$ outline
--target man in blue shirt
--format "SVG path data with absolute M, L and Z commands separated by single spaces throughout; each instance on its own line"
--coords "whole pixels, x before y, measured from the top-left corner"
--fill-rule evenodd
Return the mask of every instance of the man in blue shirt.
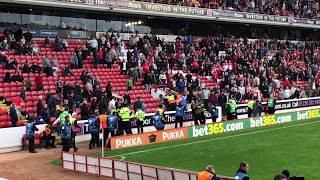
M 185 107 L 182 106 L 181 101 L 178 106 L 176 108 L 175 123 L 175 127 L 176 129 L 179 122 L 181 128 L 183 125 L 183 120 L 185 111 Z
M 37 153 L 37 151 L 35 151 L 35 147 L 34 142 L 35 131 L 38 131 L 38 128 L 37 128 L 33 119 L 34 118 L 29 118 L 28 122 L 26 126 L 26 136 L 29 141 L 29 152 L 32 153 Z
M 235 180 L 242 180 L 249 179 L 249 175 L 247 174 L 249 170 L 249 164 L 246 162 L 241 162 L 240 165 L 240 167 L 236 173 L 235 178 Z
M 61 136 L 62 144 L 63 146 L 62 151 L 67 152 L 69 152 L 70 148 L 71 140 L 72 126 L 70 122 L 69 116 L 68 115 L 65 119 L 65 123 L 61 126 Z

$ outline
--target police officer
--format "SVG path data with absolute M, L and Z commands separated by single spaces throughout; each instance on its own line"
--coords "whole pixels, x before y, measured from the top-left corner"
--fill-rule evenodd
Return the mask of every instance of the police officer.
M 118 116 L 115 114 L 118 112 L 114 111 L 108 116 L 107 122 L 108 126 L 108 131 L 111 135 L 111 137 L 115 136 L 116 134 L 116 132 L 118 128 Z M 110 134 L 106 135 L 109 136 L 109 135 Z
M 179 122 L 181 128 L 183 125 L 183 121 L 185 110 L 185 106 L 184 108 L 180 102 L 176 108 L 175 121 L 175 127 L 176 129 Z
M 139 108 L 138 108 L 135 114 L 135 118 L 137 119 L 137 127 L 138 133 L 143 133 L 143 125 L 145 116 L 145 112 L 143 111 Z
M 89 126 L 88 124 L 89 131 L 91 134 L 91 139 L 89 145 L 89 149 L 91 149 L 95 147 L 96 145 L 99 146 L 99 126 L 100 128 L 99 120 L 97 114 L 97 112 L 95 112 L 95 114 L 91 116 L 88 120 L 88 122 Z
M 254 106 L 255 102 L 252 98 L 250 101 L 249 99 L 247 106 L 248 110 L 247 114 L 248 112 L 248 117 L 252 117 L 253 115 Z
M 267 104 L 268 110 L 268 114 L 274 114 L 275 112 L 275 107 L 276 101 L 273 94 L 271 94 L 269 99 L 268 100 Z
M 247 173 L 248 173 L 249 169 L 249 164 L 246 162 L 242 162 L 241 161 L 240 166 L 237 172 L 236 171 L 235 180 L 241 180 L 245 179 L 249 177 Z
M 71 117 L 67 116 L 65 119 L 65 123 L 61 126 L 61 136 L 62 144 L 63 146 L 62 151 L 67 152 L 69 152 L 70 148 L 71 135 L 72 131 L 72 126 L 69 119 Z
M 126 133 L 128 136 L 128 134 L 132 134 L 130 120 L 131 116 L 131 112 L 132 113 L 127 104 L 125 104 L 120 110 L 119 115 L 121 119 L 122 123 L 121 122 L 122 128 Z
M 156 129 L 157 130 L 163 130 L 165 127 L 165 123 L 164 119 L 161 115 L 161 111 L 158 109 L 156 113 L 152 116 L 152 120 L 154 124 L 154 126 Z
M 199 173 L 198 176 L 198 180 L 220 180 L 216 175 L 214 168 L 213 169 L 212 165 L 208 165 L 206 168 L 206 170 Z
M 38 131 L 38 128 L 37 128 L 33 119 L 34 118 L 29 118 L 28 123 L 26 125 L 26 136 L 29 141 L 29 153 L 37 153 L 37 151 L 35 151 L 34 139 L 35 131 Z

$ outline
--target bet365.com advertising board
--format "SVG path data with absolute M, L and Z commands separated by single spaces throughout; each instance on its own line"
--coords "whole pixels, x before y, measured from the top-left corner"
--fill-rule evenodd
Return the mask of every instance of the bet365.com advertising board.
M 245 129 L 267 126 L 286 123 L 296 121 L 319 118 L 320 116 L 320 109 L 311 109 L 311 110 L 278 114 L 259 117 L 248 118 L 239 120 L 229 121 L 204 125 L 173 129 L 148 133 L 116 137 L 112 137 L 110 141 L 112 151 L 113 150 L 144 145 L 162 142 L 192 138 L 205 136 L 212 135 L 222 134 L 222 133 L 238 131 Z

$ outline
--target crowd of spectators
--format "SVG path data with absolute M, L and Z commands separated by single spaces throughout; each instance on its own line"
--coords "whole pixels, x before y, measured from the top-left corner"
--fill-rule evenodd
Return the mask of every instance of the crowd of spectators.
M 317 96 L 319 93 L 319 76 L 318 72 L 320 56 L 318 42 L 298 42 L 258 39 L 260 40 L 251 40 L 241 37 L 217 35 L 200 38 L 191 36 L 186 38 L 177 37 L 175 43 L 170 43 L 159 40 L 155 35 L 141 37 L 138 35 L 131 37 L 129 42 L 132 49 L 128 54 L 128 63 L 133 65 L 130 69 L 138 69 L 144 77 L 144 81 L 148 89 L 153 84 L 163 84 L 177 91 L 182 93 L 186 90 L 191 94 L 202 92 L 202 98 L 212 104 L 219 105 L 224 105 L 229 98 L 233 97 L 239 102 L 256 98 L 260 99 L 267 98 L 273 94 L 280 99 L 303 98 Z M 204 82 L 201 80 L 201 76 L 207 76 L 213 82 L 217 84 L 218 88 L 206 90 Z M 307 82 L 306 86 L 301 87 L 292 85 L 297 81 L 303 81 Z M 214 97 L 219 94 L 218 98 Z M 176 71 L 176 73 L 170 73 Z
M 175 0 L 171 1 L 161 0 L 152 0 L 151 2 L 166 4 L 173 4 L 177 5 L 198 7 L 209 8 L 213 8 L 217 9 L 235 11 L 248 12 L 273 15 L 290 16 L 304 18 L 314 18 L 319 19 L 319 0 Z
M 80 108 L 82 118 L 88 117 L 97 109 L 101 112 L 110 112 L 112 108 L 120 108 L 123 102 L 131 104 L 131 99 L 128 92 L 125 97 L 119 97 L 117 92 L 111 92 L 112 86 L 111 82 L 105 87 L 101 87 L 98 77 L 93 75 L 89 70 L 83 68 L 83 62 L 88 61 L 88 57 L 92 54 L 93 62 L 97 68 L 102 64 L 106 64 L 107 68 L 111 68 L 114 64 L 118 64 L 122 74 L 128 74 L 127 88 L 129 92 L 138 80 L 138 78 L 142 78 L 147 90 L 151 91 L 152 86 L 156 85 L 169 87 L 177 92 L 168 91 L 167 97 L 174 94 L 177 100 L 181 99 L 181 95 L 186 96 L 188 105 L 192 103 L 191 107 L 197 107 L 201 101 L 206 109 L 212 105 L 224 107 L 230 98 L 234 98 L 239 103 L 252 99 L 268 98 L 272 93 L 279 99 L 300 98 L 311 97 L 319 95 L 320 77 L 318 73 L 320 56 L 319 51 L 320 44 L 316 42 L 298 42 L 260 39 L 256 40 L 251 40 L 244 37 L 231 35 L 227 36 L 221 34 L 213 36 L 199 37 L 177 37 L 174 42 L 168 42 L 160 39 L 155 35 L 131 35 L 128 43 L 122 40 L 121 34 L 107 33 L 98 38 L 91 38 L 86 45 L 77 47 L 70 58 L 70 65 L 60 66 L 58 60 L 54 55 L 53 58 L 44 57 L 42 66 L 34 62 L 30 67 L 28 60 L 23 64 L 18 64 L 15 59 L 8 59 L 5 54 L 0 54 L 0 59 L 7 70 L 15 70 L 14 76 L 7 71 L 4 77 L 4 82 L 25 81 L 25 87 L 21 89 L 20 97 L 25 100 L 25 91 L 33 90 L 30 79 L 24 79 L 21 73 L 36 73 L 35 80 L 36 90 L 43 90 L 43 74 L 50 76 L 59 76 L 61 70 L 61 76 L 73 76 L 73 69 L 83 69 L 81 76 L 81 83 L 56 81 L 56 87 L 57 93 L 52 95 L 49 91 L 45 100 L 50 113 L 49 117 L 56 116 L 66 107 L 71 111 L 75 108 Z M 68 47 L 67 42 L 57 36 L 53 44 L 48 43 L 47 37 L 43 46 L 52 48 L 57 51 L 66 51 Z M 30 44 L 35 44 L 32 40 L 32 36 L 28 33 L 22 34 L 21 39 L 16 39 L 16 34 L 20 33 L 7 34 L 16 40 L 8 44 L 11 45 L 25 40 Z M 169 109 L 173 108 L 166 97 L 160 96 L 160 103 L 164 105 Z M 212 82 L 216 84 L 216 88 L 208 88 L 203 80 L 204 76 Z M 293 86 L 294 81 L 304 81 L 308 82 L 306 87 Z M 18 47 L 13 46 L 14 53 L 19 54 Z M 5 36 L 0 43 L 6 40 Z M 41 107 L 37 114 L 41 113 Z

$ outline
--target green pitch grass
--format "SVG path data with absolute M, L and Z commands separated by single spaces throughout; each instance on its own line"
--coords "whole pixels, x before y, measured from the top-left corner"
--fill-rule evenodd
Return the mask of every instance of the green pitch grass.
M 147 164 L 194 171 L 199 171 L 204 169 L 208 164 L 212 164 L 218 174 L 233 177 L 241 161 L 247 161 L 250 165 L 249 176 L 255 180 L 271 180 L 275 174 L 279 173 L 284 169 L 290 170 L 292 175 L 303 175 L 309 180 L 320 180 L 320 120 L 316 120 L 308 120 L 251 129 L 217 135 L 195 138 L 186 140 L 155 144 L 139 147 L 105 152 L 105 157 L 125 158 L 125 160 Z M 94 155 L 101 155 L 101 153 L 97 153 Z

